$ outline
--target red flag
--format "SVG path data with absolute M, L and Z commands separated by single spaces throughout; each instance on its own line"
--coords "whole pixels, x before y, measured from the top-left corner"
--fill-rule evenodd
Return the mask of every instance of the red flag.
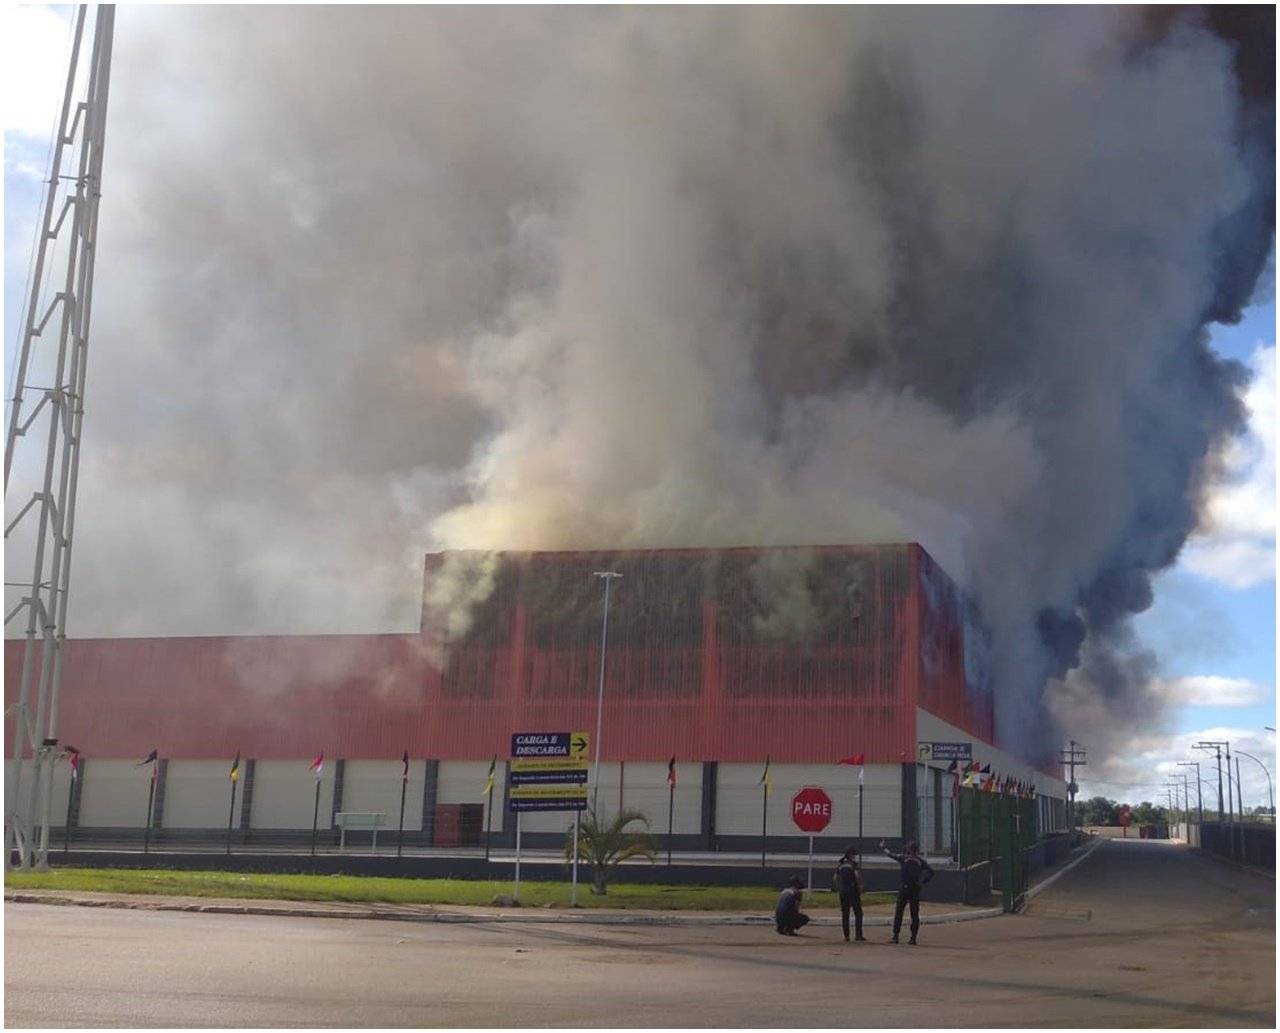
M 674 755 L 670 759 L 668 766 L 667 780 L 668 784 L 671 788 L 675 787 L 677 783 L 675 765 L 676 759 Z
M 865 763 L 865 753 L 859 753 L 857 755 L 841 759 L 837 764 L 844 765 L 853 765 L 860 766 Z
M 321 778 L 324 759 L 324 752 L 322 751 L 313 763 L 309 766 L 309 770 L 313 773 L 318 782 Z

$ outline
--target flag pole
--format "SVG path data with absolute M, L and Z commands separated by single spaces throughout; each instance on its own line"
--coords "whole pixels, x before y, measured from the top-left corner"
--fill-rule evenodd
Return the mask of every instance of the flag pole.
M 231 778 L 232 787 L 227 829 L 226 852 L 228 856 L 231 854 L 231 845 L 237 781 L 235 777 Z
M 320 793 L 320 779 L 316 778 L 315 783 L 312 838 L 311 843 L 311 854 L 313 857 L 316 853 L 316 848 L 318 824 L 318 813 Z
M 487 794 L 488 797 L 486 813 L 485 834 L 485 860 L 490 861 L 491 845 L 492 817 L 493 790 L 491 786 Z
M 863 789 L 864 789 L 861 770 L 860 770 L 858 792 L 858 828 L 859 852 L 861 855 L 861 842 L 863 838 Z
M 580 810 L 575 809 L 573 848 L 572 881 L 571 890 L 571 907 L 577 907 L 579 847 Z
M 767 805 L 768 787 L 767 784 L 762 788 L 762 843 L 761 862 L 762 868 L 766 866 L 767 822 Z
M 402 857 L 404 826 L 404 818 L 407 788 L 407 767 L 405 771 L 402 775 L 402 787 L 399 818 L 399 827 L 397 851 L 397 857 Z
M 671 868 L 672 860 L 673 817 L 674 788 L 674 784 L 669 784 L 669 809 L 668 832 L 667 866 Z
M 149 852 L 149 838 L 151 826 L 155 791 L 155 777 L 153 768 L 153 775 L 149 782 L 148 806 L 147 811 L 146 825 L 144 831 L 144 854 Z
M 66 818 L 64 829 L 64 848 L 63 852 L 65 857 L 69 852 L 69 847 L 71 836 L 71 820 L 74 792 L 76 781 L 73 768 L 73 776 L 70 780 L 67 803 Z

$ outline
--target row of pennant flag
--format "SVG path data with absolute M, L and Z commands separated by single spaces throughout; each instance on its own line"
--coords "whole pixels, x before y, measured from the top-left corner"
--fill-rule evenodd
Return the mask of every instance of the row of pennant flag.
M 947 769 L 953 780 L 953 796 L 962 788 L 974 789 L 986 793 L 1030 799 L 1036 797 L 1036 786 L 1021 779 L 992 772 L 990 764 L 982 765 L 977 761 L 962 763 L 953 759 Z M 839 759 L 838 764 L 859 767 L 859 784 L 864 783 L 865 765 L 865 753 Z M 770 760 L 768 756 L 759 782 L 767 795 L 774 791 Z M 79 778 L 80 751 L 68 746 L 64 751 L 70 761 L 72 779 Z M 483 795 L 489 795 L 495 783 L 497 758 L 495 754 L 488 769 Z M 153 783 L 157 776 L 158 750 L 153 750 L 137 766 L 152 765 L 151 776 Z M 321 780 L 324 763 L 324 751 L 308 766 L 317 781 Z M 677 786 L 676 757 L 672 756 L 668 763 L 667 782 L 672 790 Z M 238 750 L 230 768 L 230 778 L 234 783 L 239 777 L 241 756 Z M 409 775 L 409 755 L 406 749 L 402 757 L 402 780 L 407 782 Z

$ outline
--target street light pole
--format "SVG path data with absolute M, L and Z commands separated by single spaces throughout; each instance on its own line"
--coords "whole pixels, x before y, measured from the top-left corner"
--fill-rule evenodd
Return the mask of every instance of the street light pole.
M 592 575 L 603 579 L 605 587 L 603 608 L 601 649 L 595 743 L 595 758 L 593 780 L 592 809 L 599 823 L 598 799 L 602 736 L 602 723 L 605 679 L 610 589 L 612 580 L 623 577 L 621 573 L 610 571 L 595 571 Z
M 1221 764 L 1222 759 L 1221 750 L 1222 743 L 1214 741 L 1202 741 L 1194 745 L 1194 749 L 1213 749 L 1216 755 L 1218 776 L 1218 811 L 1217 820 L 1219 824 L 1224 823 L 1226 814 L 1223 795 L 1222 773 Z
M 1197 783 L 1199 824 L 1203 825 L 1204 820 L 1203 815 L 1203 801 L 1202 786 L 1200 774 L 1200 762 L 1178 762 L 1179 766 L 1195 766 L 1197 773 Z
M 1273 819 L 1275 814 L 1274 807 L 1274 798 L 1272 778 L 1269 770 L 1259 759 L 1244 751 L 1237 749 L 1237 757 L 1244 756 L 1256 762 L 1263 769 L 1268 781 L 1269 801 L 1269 809 Z

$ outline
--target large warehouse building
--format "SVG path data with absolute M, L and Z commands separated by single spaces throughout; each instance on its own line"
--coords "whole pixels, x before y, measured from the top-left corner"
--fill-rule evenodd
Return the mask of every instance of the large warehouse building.
M 150 808 L 152 842 L 226 829 L 233 757 L 239 791 L 229 821 L 245 840 L 314 828 L 330 830 L 338 814 L 378 814 L 418 846 L 478 843 L 487 827 L 495 843 L 513 841 L 517 817 L 507 806 L 513 735 L 529 733 L 583 733 L 603 807 L 637 807 L 681 849 L 720 850 L 796 847 L 806 838 L 793 822 L 791 799 L 803 786 L 821 787 L 833 803 L 824 849 L 854 839 L 917 838 L 931 854 L 955 852 L 958 776 L 976 767 L 987 775 L 975 782 L 1032 801 L 1041 834 L 1066 827 L 1062 771 L 1038 768 L 995 740 L 995 713 L 979 624 L 948 577 L 918 544 L 876 546 L 431 555 L 426 562 L 422 631 L 408 635 L 68 640 L 65 646 L 59 741 L 80 751 L 79 778 L 59 763 L 53 789 L 55 825 L 68 820 L 78 836 L 143 829 Z M 557 844 L 572 814 L 535 811 L 518 816 L 525 844 Z M 16 700 L 24 643 L 9 641 L 5 653 L 6 707 Z

